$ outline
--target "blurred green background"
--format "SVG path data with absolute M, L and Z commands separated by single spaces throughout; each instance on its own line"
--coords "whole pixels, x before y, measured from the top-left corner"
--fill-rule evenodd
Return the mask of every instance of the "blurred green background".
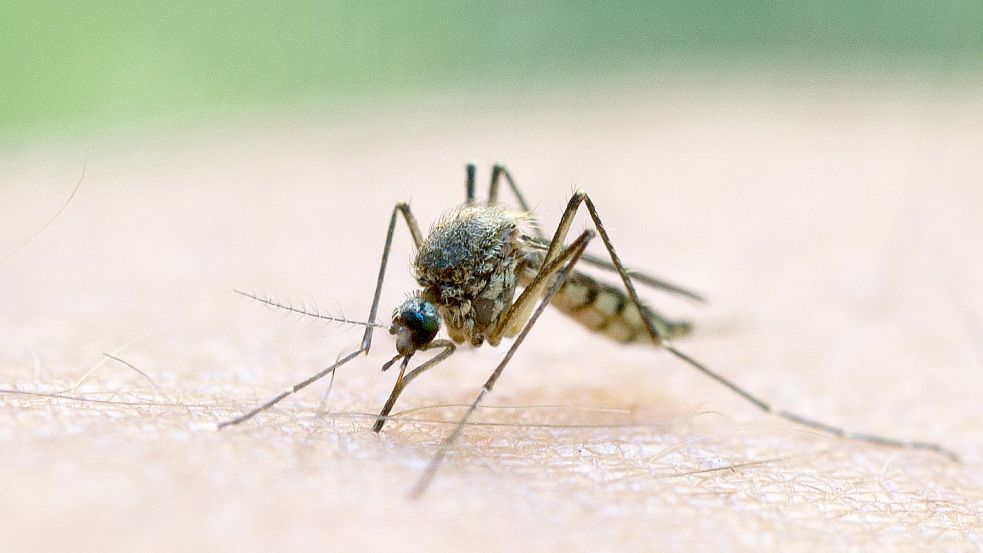
M 714 5 L 649 3 L 453 2 L 401 3 L 205 3 L 0 3 L 0 138 L 15 139 L 120 126 L 141 126 L 251 111 L 270 112 L 314 106 L 342 109 L 367 102 L 399 102 L 448 89 L 461 92 L 546 85 L 560 77 L 568 85 L 600 75 L 629 75 L 660 67 L 718 69 L 766 66 L 781 74 L 811 68 L 891 72 L 901 70 L 919 72 L 934 80 L 978 74 L 983 58 L 983 2 L 722 2 Z

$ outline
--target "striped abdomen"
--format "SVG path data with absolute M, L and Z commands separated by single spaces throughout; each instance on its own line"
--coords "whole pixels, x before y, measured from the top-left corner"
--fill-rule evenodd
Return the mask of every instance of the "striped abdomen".
M 640 342 L 652 342 L 639 312 L 623 289 L 601 282 L 582 272 L 573 271 L 553 298 L 551 304 L 589 329 L 621 343 Z M 644 306 L 641 310 L 653 323 L 657 331 L 666 338 L 680 337 L 689 333 L 692 326 L 686 321 L 671 321 Z

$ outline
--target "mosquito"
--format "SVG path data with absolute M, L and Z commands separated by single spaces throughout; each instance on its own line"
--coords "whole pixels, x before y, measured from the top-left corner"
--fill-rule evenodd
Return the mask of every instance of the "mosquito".
M 579 191 L 572 195 L 551 238 L 543 233 L 508 169 L 500 165 L 493 166 L 487 201 L 476 201 L 475 165 L 466 167 L 466 202 L 441 216 L 425 237 L 407 203 L 397 203 L 392 210 L 371 307 L 366 322 L 353 321 L 286 304 L 250 293 L 236 291 L 264 304 L 303 315 L 366 326 L 360 346 L 321 371 L 239 417 L 220 423 L 220 428 L 244 422 L 370 350 L 374 329 L 387 327 L 375 321 L 398 218 L 405 220 L 416 249 L 412 270 L 420 287 L 395 308 L 387 331 L 395 337 L 397 354 L 382 366 L 383 372 L 399 362 L 395 385 L 371 430 L 381 431 L 399 396 L 414 379 L 452 355 L 459 344 L 477 348 L 486 343 L 497 347 L 506 337 L 514 340 L 451 433 L 444 440 L 413 489 L 412 496 L 422 495 L 479 405 L 487 397 L 546 306 L 551 305 L 587 328 L 621 343 L 644 342 L 660 347 L 741 397 L 765 413 L 839 438 L 861 441 L 889 447 L 929 450 L 957 461 L 958 455 L 938 444 L 890 438 L 845 429 L 784 410 L 780 410 L 676 348 L 671 341 L 690 332 L 689 322 L 670 319 L 640 301 L 634 282 L 703 303 L 703 296 L 661 279 L 624 267 L 589 195 Z M 621 286 L 609 285 L 575 268 L 580 261 L 620 276 Z M 573 220 L 584 206 L 596 230 L 586 229 L 572 242 L 565 244 Z M 498 194 L 504 179 L 521 209 L 507 209 L 498 204 Z M 607 252 L 607 259 L 585 253 L 586 246 L 599 236 Z M 418 352 L 438 351 L 435 355 L 407 372 L 410 361 Z M 437 338 L 443 325 L 450 339 Z

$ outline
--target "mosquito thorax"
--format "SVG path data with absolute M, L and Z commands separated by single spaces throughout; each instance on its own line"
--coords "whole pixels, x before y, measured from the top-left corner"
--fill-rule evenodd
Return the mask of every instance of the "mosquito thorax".
M 465 205 L 445 213 L 432 227 L 427 237 L 419 246 L 413 265 L 415 277 L 422 288 L 421 295 L 438 307 L 450 339 L 459 344 L 468 344 L 475 348 L 482 345 L 494 330 L 504 312 L 512 304 L 516 290 L 518 268 L 527 251 L 523 237 L 528 214 L 501 207 Z
M 404 301 L 394 312 L 389 332 L 396 336 L 396 345 L 398 353 L 405 356 L 413 355 L 415 351 L 428 345 L 440 330 L 441 320 L 435 305 L 420 296 L 413 296 Z

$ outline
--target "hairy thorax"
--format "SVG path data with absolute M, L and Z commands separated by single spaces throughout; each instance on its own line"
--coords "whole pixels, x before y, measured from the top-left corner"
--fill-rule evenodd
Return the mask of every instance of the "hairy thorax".
M 431 229 L 418 251 L 414 263 L 416 279 L 423 288 L 421 296 L 437 305 L 452 340 L 477 346 L 482 344 L 494 328 L 505 311 L 513 303 L 517 282 L 517 273 L 527 254 L 527 240 L 522 228 L 528 218 L 523 214 L 501 208 L 481 206 L 463 206 L 444 215 Z

